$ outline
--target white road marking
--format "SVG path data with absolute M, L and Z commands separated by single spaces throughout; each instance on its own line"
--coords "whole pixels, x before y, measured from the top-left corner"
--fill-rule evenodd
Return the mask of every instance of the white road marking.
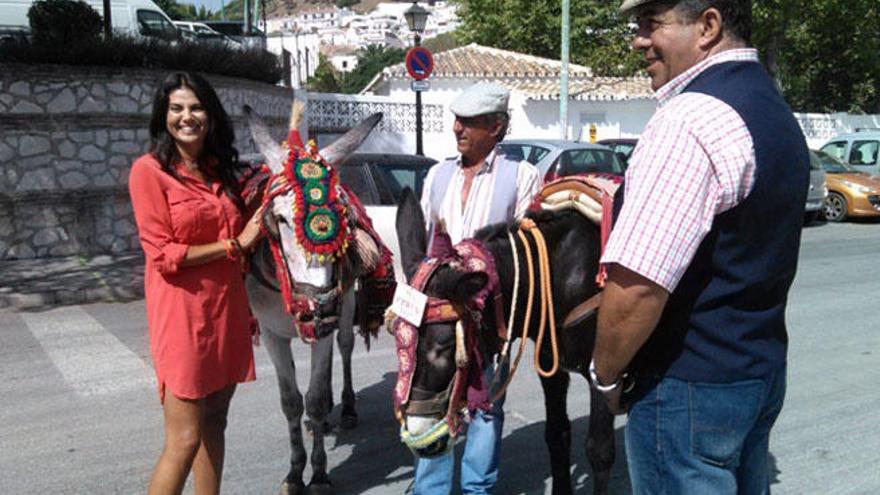
M 67 383 L 79 396 L 105 395 L 151 385 L 154 381 L 153 374 L 149 366 L 79 306 L 68 306 L 40 313 L 21 313 L 22 318 Z

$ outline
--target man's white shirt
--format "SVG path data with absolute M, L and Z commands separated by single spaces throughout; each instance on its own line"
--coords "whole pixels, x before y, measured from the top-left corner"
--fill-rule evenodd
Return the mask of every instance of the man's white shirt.
M 421 206 L 429 227 L 437 220 L 443 221 L 454 245 L 465 239 L 473 237 L 476 231 L 487 225 L 496 181 L 498 148 L 496 147 L 486 158 L 484 163 L 473 179 L 466 203 L 462 209 L 462 195 L 465 177 L 461 165 L 461 156 L 457 156 L 455 169 L 449 184 L 439 205 L 431 206 L 431 192 L 438 165 L 431 168 L 426 177 L 422 191 Z M 518 163 L 516 180 L 517 198 L 514 216 L 517 220 L 524 215 L 532 199 L 540 187 L 539 175 L 535 166 L 525 161 Z M 431 219 L 435 210 L 438 218 Z

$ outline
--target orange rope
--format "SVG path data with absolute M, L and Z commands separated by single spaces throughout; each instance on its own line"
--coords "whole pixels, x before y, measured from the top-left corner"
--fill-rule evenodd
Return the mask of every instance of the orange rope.
M 517 234 L 523 245 L 528 273 L 529 286 L 520 345 L 509 374 L 504 384 L 494 395 L 492 399 L 493 403 L 499 399 L 506 391 L 514 376 L 523 354 L 530 324 L 535 288 L 535 278 L 532 252 L 524 231 L 528 231 L 535 239 L 541 279 L 541 314 L 535 351 L 534 365 L 537 372 L 540 376 L 547 378 L 552 376 L 558 371 L 559 361 L 554 310 L 552 304 L 552 286 L 550 280 L 550 267 L 545 238 L 533 220 L 524 217 L 520 222 Z M 539 358 L 544 334 L 548 318 L 548 313 L 553 361 L 552 368 L 548 371 L 541 368 Z M 511 247 L 515 250 L 517 246 L 512 243 Z M 512 295 L 513 299 L 518 297 L 517 293 Z
M 511 369 L 503 386 L 498 389 L 494 395 L 491 402 L 494 403 L 505 393 L 515 374 L 523 354 L 528 335 L 528 331 L 531 317 L 532 302 L 534 295 L 534 274 L 532 254 L 526 237 L 521 229 L 517 229 L 517 234 L 523 244 L 526 257 L 526 264 L 528 271 L 529 286 L 524 319 L 522 335 L 518 352 Z M 511 248 L 516 251 L 516 245 L 512 242 Z M 515 300 L 518 296 L 515 292 L 512 296 Z M 516 305 L 512 303 L 512 309 Z M 516 271 L 519 267 L 514 267 Z M 513 320 L 511 320 L 511 325 L 513 324 Z
M 553 303 L 550 267 L 545 238 L 532 219 L 525 218 L 521 223 L 519 227 L 527 229 L 535 239 L 538 253 L 539 271 L 541 282 L 541 316 L 539 322 L 538 334 L 535 341 L 534 365 L 538 374 L 545 378 L 551 377 L 558 371 L 559 361 L 555 318 Z M 540 361 L 540 353 L 543 343 L 544 333 L 549 321 L 553 365 L 549 371 L 541 368 Z

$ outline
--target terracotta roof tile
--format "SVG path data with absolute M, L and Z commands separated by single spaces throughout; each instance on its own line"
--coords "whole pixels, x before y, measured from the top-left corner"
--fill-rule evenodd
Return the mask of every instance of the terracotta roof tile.
M 558 99 L 560 91 L 561 61 L 533 56 L 510 51 L 471 44 L 433 55 L 434 68 L 430 79 L 461 78 L 493 81 L 517 91 L 527 94 L 530 99 Z M 581 65 L 569 64 L 569 93 L 571 98 L 587 100 L 619 100 L 651 98 L 652 94 L 648 78 L 618 78 L 592 77 L 592 69 Z M 381 80 L 410 79 L 405 66 L 402 62 L 386 68 L 364 91 L 372 90 Z

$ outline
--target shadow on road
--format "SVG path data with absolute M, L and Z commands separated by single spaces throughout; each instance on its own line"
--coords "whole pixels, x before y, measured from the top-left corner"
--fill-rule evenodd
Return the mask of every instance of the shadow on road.
M 399 440 L 399 426 L 394 417 L 391 397 L 397 374 L 390 372 L 384 374 L 382 381 L 357 391 L 357 409 L 359 420 L 357 427 L 351 430 L 336 429 L 334 448 L 347 445 L 352 447 L 352 453 L 341 463 L 331 468 L 329 474 L 341 493 L 362 493 L 368 489 L 387 484 L 400 482 L 412 477 L 411 468 L 401 473 L 400 468 L 409 468 L 413 466 L 412 454 Z M 332 417 L 338 417 L 340 411 L 335 410 Z
M 394 418 L 391 402 L 391 394 L 397 374 L 389 372 L 384 375 L 382 381 L 357 391 L 359 423 L 354 430 L 335 429 L 335 443 L 332 448 L 351 446 L 352 452 L 346 459 L 331 469 L 329 474 L 340 493 L 355 494 L 380 486 L 404 482 L 408 485 L 413 476 L 413 456 L 399 441 L 399 427 Z M 549 456 L 544 439 L 544 421 L 519 428 L 506 435 L 503 440 L 501 469 L 496 492 L 507 494 L 544 494 L 551 485 Z M 588 417 L 582 416 L 572 421 L 572 479 L 576 494 L 589 494 L 593 493 L 593 477 L 585 452 Z M 618 427 L 615 432 L 617 455 L 612 471 L 611 492 L 618 494 L 631 493 L 628 477 L 624 449 L 623 427 Z M 465 444 L 460 441 L 456 447 L 456 458 L 460 459 Z M 459 486 L 459 476 L 457 472 L 454 486 Z M 333 418 L 340 413 L 336 409 Z
M 549 493 L 552 482 L 549 455 L 544 438 L 545 421 L 525 426 L 514 431 L 504 438 L 502 448 L 502 460 L 500 478 L 495 492 L 509 494 L 540 494 Z M 575 494 L 593 494 L 593 476 L 586 454 L 588 416 L 582 416 L 572 421 L 572 438 L 571 459 L 573 488 Z M 624 431 L 622 426 L 615 430 L 616 458 L 612 471 L 610 493 L 627 494 L 631 493 L 627 472 L 627 467 L 624 452 Z

